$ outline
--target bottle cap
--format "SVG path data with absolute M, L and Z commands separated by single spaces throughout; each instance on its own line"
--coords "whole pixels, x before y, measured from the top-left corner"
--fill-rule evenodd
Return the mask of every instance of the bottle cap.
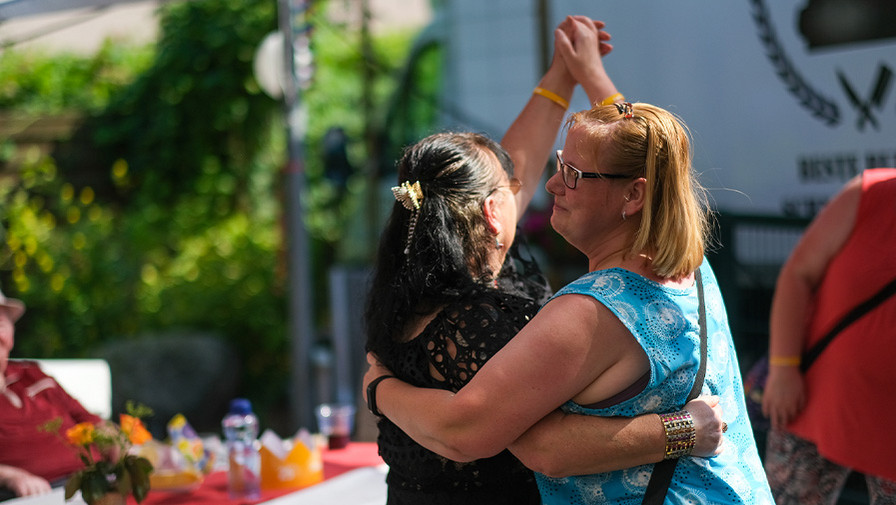
M 252 408 L 251 403 L 248 399 L 244 398 L 235 398 L 230 402 L 229 413 L 232 414 L 246 415 L 252 413 Z

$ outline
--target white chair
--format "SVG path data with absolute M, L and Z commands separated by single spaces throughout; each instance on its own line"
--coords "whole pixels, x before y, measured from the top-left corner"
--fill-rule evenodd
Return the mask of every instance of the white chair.
M 102 359 L 35 359 L 43 372 L 52 377 L 63 387 L 67 393 L 76 399 L 89 411 L 105 419 L 110 419 L 112 412 L 112 392 L 111 371 L 108 363 Z

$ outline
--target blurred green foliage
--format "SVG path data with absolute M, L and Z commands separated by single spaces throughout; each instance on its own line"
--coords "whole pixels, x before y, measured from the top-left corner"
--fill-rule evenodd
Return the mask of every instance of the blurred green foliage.
M 66 109 L 76 109 L 88 114 L 99 112 L 105 108 L 112 95 L 131 83 L 135 75 L 149 66 L 154 55 L 152 48 L 117 44 L 108 41 L 103 44 L 98 52 L 90 58 L 65 53 L 49 55 L 41 51 L 18 52 L 7 48 L 0 59 L 0 110 L 13 109 L 21 113 L 40 114 L 53 113 Z
M 30 313 L 18 323 L 15 355 L 35 357 L 87 357 L 106 342 L 184 327 L 217 332 L 229 341 L 244 360 L 243 388 L 263 410 L 285 401 L 289 367 L 281 181 L 286 142 L 281 104 L 262 93 L 252 74 L 253 55 L 264 36 L 276 28 L 276 2 L 256 0 L 195 0 L 162 6 L 159 42 L 147 49 L 108 44 L 94 57 L 5 52 L 0 59 L 0 112 L 49 115 L 75 110 L 85 119 L 71 137 L 50 152 L 13 145 L 9 139 L 0 139 L 0 165 L 17 166 L 18 173 L 0 178 L 0 230 L 4 244 L 0 252 L 0 276 L 5 294 L 25 299 Z M 414 33 L 397 33 L 374 38 L 374 60 L 365 62 L 358 47 L 358 34 L 348 27 L 328 24 L 317 1 L 312 16 L 316 75 L 311 87 L 302 93 L 308 112 L 305 209 L 312 242 L 316 324 L 326 325 L 326 273 L 345 234 L 348 217 L 359 213 L 367 186 L 364 169 L 368 153 L 362 137 L 367 119 L 380 126 Z M 339 186 L 326 176 L 319 143 L 332 127 L 342 127 L 348 138 L 347 154 L 354 171 Z M 365 117 L 358 107 L 363 85 L 360 68 L 365 64 L 374 65 L 374 117 Z M 431 87 L 437 77 L 430 67 Z M 434 121 L 434 112 L 422 114 Z
M 141 207 L 151 203 L 169 205 L 198 190 L 213 194 L 211 212 L 226 214 L 245 207 L 244 194 L 235 188 L 249 184 L 253 166 L 252 161 L 269 138 L 268 125 L 278 110 L 277 103 L 262 93 L 252 78 L 252 65 L 257 46 L 265 35 L 276 28 L 276 2 L 250 0 L 206 1 L 170 3 L 161 7 L 160 36 L 153 62 L 133 83 L 114 95 L 105 109 L 84 126 L 89 130 L 93 156 L 73 156 L 71 168 L 65 167 L 64 173 L 79 172 L 82 177 L 85 165 L 103 173 L 118 159 L 126 155 L 129 185 L 108 186 L 109 179 L 98 177 L 92 180 L 96 191 L 116 195 L 123 205 Z

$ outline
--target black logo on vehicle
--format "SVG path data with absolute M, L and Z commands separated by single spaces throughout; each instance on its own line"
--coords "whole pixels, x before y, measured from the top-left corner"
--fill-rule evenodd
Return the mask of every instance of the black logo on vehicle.
M 801 10 L 795 23 L 800 37 L 804 40 L 809 51 L 842 49 L 856 44 L 887 39 L 896 39 L 896 3 L 892 0 L 809 0 L 807 5 Z M 815 117 L 832 127 L 840 125 L 843 121 L 839 102 L 834 98 L 819 92 L 799 71 L 785 51 L 773 27 L 768 9 L 763 0 L 750 0 L 759 37 L 776 72 L 792 95 Z M 893 72 L 886 62 L 880 62 L 871 85 L 864 89 L 853 82 L 843 69 L 835 69 L 834 73 L 846 103 L 857 113 L 856 126 L 860 132 L 869 127 L 880 130 L 879 115 L 884 111 L 884 101 L 892 89 Z

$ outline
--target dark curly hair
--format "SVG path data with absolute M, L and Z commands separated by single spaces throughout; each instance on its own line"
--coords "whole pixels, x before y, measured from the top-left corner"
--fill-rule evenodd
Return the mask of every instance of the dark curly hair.
M 492 285 L 496 274 L 488 265 L 489 251 L 494 249 L 494 238 L 489 231 L 483 208 L 485 200 L 498 184 L 489 151 L 495 155 L 508 176 L 513 176 L 513 164 L 508 154 L 499 144 L 485 136 L 473 133 L 439 133 L 427 137 L 406 149 L 398 164 L 398 183 L 419 181 L 423 196 L 412 240 L 407 244 L 409 221 L 413 213 L 396 201 L 381 237 L 365 312 L 365 324 L 367 332 L 367 349 L 373 351 L 401 338 L 407 325 L 420 315 L 425 315 L 450 302 Z

